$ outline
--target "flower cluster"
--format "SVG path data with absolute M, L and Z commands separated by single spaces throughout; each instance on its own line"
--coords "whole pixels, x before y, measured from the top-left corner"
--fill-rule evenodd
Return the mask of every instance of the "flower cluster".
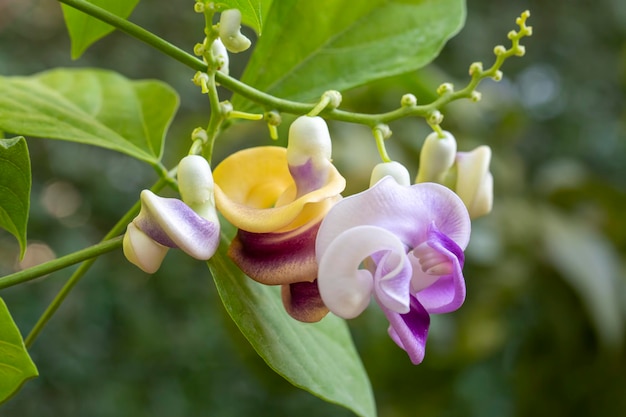
M 319 117 L 301 116 L 290 125 L 288 147 L 264 146 L 242 150 L 227 157 L 212 171 L 201 156 L 187 156 L 178 167 L 178 181 L 182 200 L 161 198 L 148 191 L 141 192 L 141 213 L 128 227 L 124 242 L 125 253 L 129 260 L 147 272 L 157 271 L 168 248 L 179 248 L 198 259 L 209 259 L 219 244 L 219 224 L 216 209 L 238 230 L 227 251 L 233 262 L 252 279 L 267 285 L 281 285 L 284 308 L 293 318 L 305 322 L 320 321 L 329 311 L 348 320 L 361 314 L 373 298 L 390 322 L 389 335 L 417 365 L 423 359 L 431 314 L 451 312 L 459 308 L 465 299 L 465 284 L 462 272 L 465 250 L 470 238 L 470 219 L 487 213 L 491 210 L 493 180 L 489 170 L 490 149 L 483 146 L 471 152 L 457 152 L 455 138 L 448 132 L 434 133 L 428 137 L 421 154 L 416 183 L 411 185 L 409 172 L 398 162 L 381 163 L 373 169 L 369 190 L 344 198 L 340 195 L 347 183 L 331 162 L 331 139 L 325 121 Z

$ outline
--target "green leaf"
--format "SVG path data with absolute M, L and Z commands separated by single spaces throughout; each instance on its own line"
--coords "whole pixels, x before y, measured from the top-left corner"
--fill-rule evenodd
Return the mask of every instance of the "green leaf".
M 376 416 L 375 404 L 369 380 L 354 346 L 345 321 L 331 314 L 318 323 L 310 324 L 298 322 L 285 312 L 281 300 L 279 288 L 262 285 L 245 276 L 230 260 L 226 254 L 229 240 L 223 237 L 218 253 L 209 262 L 209 266 L 221 298 L 230 316 L 257 352 L 272 369 L 296 386 L 304 389 L 325 400 L 345 407 L 364 417 Z
M 132 81 L 114 72 L 95 69 L 58 69 L 28 77 L 0 77 L 0 130 L 24 135 L 83 143 L 114 150 L 153 164 L 160 160 L 166 132 L 178 106 L 178 96 L 172 88 L 161 82 L 152 80 Z
M 464 24 L 465 14 L 465 0 L 376 0 L 357 2 L 349 0 L 321 0 L 316 1 L 284 0 L 273 3 L 267 16 L 263 37 L 259 39 L 254 53 L 241 81 L 278 97 L 300 101 L 315 100 L 325 91 L 332 89 L 342 91 L 374 80 L 415 70 L 427 64 L 435 58 L 447 40 L 459 31 Z M 245 110 L 254 106 L 240 96 L 234 96 L 234 108 Z
M 6 401 L 16 393 L 27 380 L 38 376 L 38 372 L 25 347 L 20 333 L 11 316 L 2 298 L 0 298 L 0 404 Z
M 253 28 L 258 35 L 261 35 L 264 25 L 264 18 L 271 5 L 272 0 L 226 0 L 219 2 L 220 6 L 223 10 L 235 8 L 235 9 L 239 9 L 242 14 L 242 23 Z
M 578 295 L 587 309 L 600 339 L 605 346 L 615 348 L 621 347 L 623 343 L 624 319 L 621 302 L 620 259 L 617 250 L 605 236 L 578 219 L 566 217 L 554 211 L 545 210 L 542 219 L 542 229 L 546 255 L 548 259 Z
M 19 242 L 21 251 L 20 256 L 24 255 L 26 248 L 27 223 L 29 214 L 31 182 L 31 171 L 29 154 L 26 142 L 22 136 L 8 139 L 0 139 L 0 226 L 15 236 Z
M 72 59 L 78 59 L 90 45 L 112 32 L 115 28 L 108 24 L 103 22 L 65 4 L 61 4 L 65 22 L 71 41 L 71 53 Z M 131 13 L 140 0 L 85 0 L 122 18 L 127 18 Z

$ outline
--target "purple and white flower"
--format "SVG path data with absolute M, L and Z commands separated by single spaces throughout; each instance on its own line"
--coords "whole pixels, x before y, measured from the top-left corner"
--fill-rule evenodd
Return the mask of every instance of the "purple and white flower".
M 410 186 L 398 184 L 395 176 L 386 176 L 366 191 L 343 199 L 334 206 L 322 221 L 316 240 L 316 254 L 319 266 L 318 285 L 322 299 L 332 313 L 347 319 L 356 317 L 366 308 L 373 297 L 390 322 L 389 333 L 392 339 L 407 352 L 412 362 L 416 365 L 423 360 L 431 313 L 446 313 L 458 309 L 465 300 L 465 284 L 462 270 L 464 259 L 463 251 L 469 242 L 470 230 L 470 219 L 464 203 L 454 192 L 439 184 L 425 183 Z

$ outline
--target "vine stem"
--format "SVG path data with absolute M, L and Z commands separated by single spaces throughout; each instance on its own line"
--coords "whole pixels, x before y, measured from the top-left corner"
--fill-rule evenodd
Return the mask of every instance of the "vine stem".
M 122 244 L 122 237 L 118 236 L 108 240 L 104 240 L 97 244 L 70 254 L 14 273 L 0 278 L 0 290 L 35 279 L 86 260 L 109 252 L 119 248 Z
M 95 262 L 101 253 L 97 253 L 87 260 L 83 262 L 67 281 L 46 309 L 26 338 L 24 343 L 27 348 L 30 348 L 42 330 L 75 286 Z M 108 242 L 114 242 L 112 250 L 120 247 L 122 242 L 121 237 L 114 238 L 122 233 L 126 227 L 139 212 L 141 204 L 138 200 L 105 236 L 101 243 Z M 154 193 L 160 190 L 169 182 L 168 178 L 160 178 L 151 189 Z
M 505 58 L 511 55 L 507 52 L 507 56 L 499 57 L 490 70 L 471 79 L 467 87 L 449 94 L 442 95 L 432 102 L 422 105 L 403 106 L 388 112 L 377 114 L 367 114 L 334 109 L 325 110 L 321 114 L 324 118 L 329 119 L 366 125 L 372 128 L 381 123 L 388 123 L 409 116 L 427 117 L 431 112 L 440 108 L 452 101 L 462 98 L 471 98 L 471 92 L 487 74 L 499 68 Z M 131 22 L 90 3 L 84 0 L 57 0 L 111 25 L 133 37 L 151 46 L 196 71 L 207 72 L 208 67 L 206 63 L 154 34 Z M 279 98 L 256 89 L 232 77 L 216 72 L 215 77 L 216 81 L 226 88 L 252 101 L 262 105 L 268 110 L 275 110 L 281 112 L 299 115 L 306 114 L 315 108 L 317 103 L 303 103 Z

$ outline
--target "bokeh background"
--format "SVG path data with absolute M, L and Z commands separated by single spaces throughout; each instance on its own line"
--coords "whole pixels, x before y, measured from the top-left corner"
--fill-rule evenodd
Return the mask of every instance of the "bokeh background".
M 496 197 L 492 215 L 475 221 L 465 269 L 468 291 L 466 304 L 454 314 L 434 317 L 425 362 L 415 368 L 387 336 L 385 319 L 375 308 L 350 323 L 355 342 L 372 381 L 381 417 L 418 416 L 506 417 L 511 416 L 618 416 L 626 412 L 626 361 L 624 345 L 626 306 L 626 114 L 624 108 L 626 84 L 626 3 L 621 0 L 509 1 L 469 0 L 466 26 L 433 64 L 420 71 L 358 88 L 345 94 L 345 108 L 376 113 L 396 107 L 403 93 L 411 92 L 427 103 L 439 83 L 450 80 L 464 86 L 471 61 L 492 62 L 492 46 L 505 42 L 519 12 L 530 8 L 534 35 L 525 41 L 527 57 L 506 62 L 504 81 L 483 83 L 481 103 L 458 102 L 447 107 L 444 127 L 454 133 L 463 151 L 484 143 L 492 146 Z M 119 252 L 104 256 L 78 285 L 30 351 L 41 373 L 0 409 L 2 417 L 103 416 L 348 416 L 352 414 L 292 386 L 273 373 L 253 351 L 224 312 L 206 267 L 172 250 L 160 272 L 149 277 L 127 263 Z M 29 228 L 30 254 L 20 267 L 17 261 L 18 247 L 9 233 L 0 232 L 0 272 L 4 275 L 31 263 L 63 255 L 97 242 L 156 177 L 151 169 L 127 157 L 81 145 L 29 139 L 34 178 Z M 189 131 L 207 122 L 208 104 L 190 81 L 192 71 L 119 32 L 95 44 L 80 60 L 72 62 L 59 5 L 54 0 L 0 0 L 0 75 L 30 74 L 57 66 L 94 66 L 113 69 L 131 78 L 157 78 L 169 82 L 182 96 L 181 108 L 168 137 L 166 164 L 175 162 L 189 145 Z M 130 19 L 189 51 L 202 35 L 202 24 L 188 2 L 143 1 Z M 370 133 L 354 125 L 332 124 L 335 163 L 349 180 L 348 194 L 365 188 L 370 167 L 378 161 Z M 27 333 L 69 275 L 67 271 L 1 292 L 22 332 Z M 429 130 L 421 119 L 395 122 L 388 152 L 415 173 L 420 146 Z M 235 148 L 269 143 L 263 124 L 247 123 L 232 127 L 218 147 L 218 159 Z M 234 58 L 233 74 L 240 74 L 248 54 Z

